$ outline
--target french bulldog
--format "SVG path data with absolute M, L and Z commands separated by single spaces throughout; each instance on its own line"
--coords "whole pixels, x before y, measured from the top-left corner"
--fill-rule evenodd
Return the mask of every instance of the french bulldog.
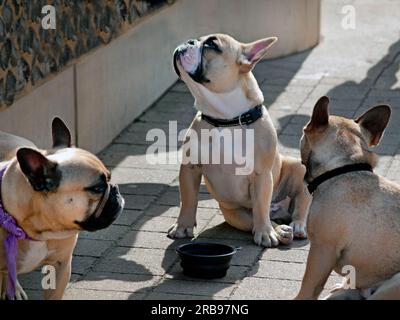
M 264 56 L 269 48 L 278 40 L 275 36 L 248 43 L 242 43 L 225 34 L 212 34 L 188 41 L 176 49 L 173 56 L 173 63 L 175 71 L 188 87 L 195 99 L 194 107 L 199 110 L 189 129 L 184 145 L 188 146 L 189 153 L 201 153 L 201 149 L 208 148 L 209 141 L 204 139 L 198 144 L 191 141 L 191 132 L 201 136 L 202 130 L 222 132 L 221 128 L 203 119 L 204 116 L 225 121 L 239 117 L 239 125 L 231 126 L 224 126 L 223 130 L 227 130 L 234 136 L 234 130 L 241 130 L 244 136 L 252 129 L 254 134 L 254 153 L 250 156 L 254 166 L 245 174 L 237 174 L 240 164 L 236 162 L 213 163 L 212 161 L 203 161 L 182 163 L 179 176 L 181 208 L 177 223 L 169 228 L 168 235 L 173 238 L 193 237 L 193 230 L 196 225 L 196 215 L 199 187 L 203 176 L 208 191 L 217 201 L 226 222 L 236 228 L 247 232 L 252 231 L 255 244 L 267 247 L 276 246 L 280 243 L 289 243 L 293 238 L 293 233 L 300 237 L 306 237 L 305 224 L 311 197 L 306 191 L 303 179 L 305 170 L 301 162 L 280 155 L 277 149 L 277 134 L 267 110 L 262 104 L 265 99 L 252 72 L 253 68 Z M 274 192 L 282 200 L 288 195 L 293 200 L 293 220 L 290 226 L 270 223 L 269 211 Z M 254 108 L 260 108 L 261 115 L 254 123 L 242 124 L 242 115 Z M 232 144 L 221 139 L 217 152 L 225 159 L 226 149 L 232 150 Z M 246 142 L 233 139 L 233 145 L 241 152 L 246 149 Z
M 314 299 L 318 298 L 332 270 L 346 277 L 345 282 L 335 288 L 328 298 L 333 299 L 400 299 L 400 251 L 398 247 L 400 240 L 400 186 L 373 172 L 373 168 L 377 165 L 378 157 L 371 149 L 379 143 L 383 135 L 391 114 L 391 108 L 386 105 L 375 106 L 354 120 L 330 115 L 328 109 L 329 101 L 328 97 L 321 97 L 315 105 L 311 119 L 304 128 L 301 140 L 301 158 L 307 169 L 305 179 L 314 190 L 307 225 L 310 247 L 305 273 L 297 299 Z M 349 270 L 355 271 L 350 275 Z
M 78 148 L 71 147 L 71 135 L 66 125 L 59 118 L 55 118 L 52 123 L 53 148 L 39 151 L 33 143 L 23 138 L 0 132 L 0 168 L 6 168 L 1 183 L 1 199 L 4 210 L 15 219 L 17 224 L 27 235 L 28 239 L 18 241 L 18 252 L 16 264 L 17 274 L 28 273 L 42 265 L 52 265 L 56 273 L 56 289 L 44 290 L 44 299 L 61 299 L 70 278 L 72 256 L 77 240 L 78 234 L 81 230 L 94 231 L 108 227 L 123 210 L 124 200 L 120 194 L 117 186 L 110 183 L 110 173 L 99 159 L 89 152 Z M 0 298 L 5 299 L 8 275 L 5 247 L 0 245 Z M 27 299 L 27 295 L 17 281 L 15 287 L 15 296 L 8 299 Z M 0 227 L 0 240 L 2 244 L 8 235 L 6 231 Z

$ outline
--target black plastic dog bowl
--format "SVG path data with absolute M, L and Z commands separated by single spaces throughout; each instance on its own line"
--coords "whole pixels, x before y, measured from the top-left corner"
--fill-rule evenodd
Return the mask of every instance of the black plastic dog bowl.
M 191 277 L 208 279 L 221 278 L 225 276 L 230 266 L 230 262 L 233 255 L 237 252 L 237 248 L 229 245 L 214 243 L 205 243 L 195 242 L 181 245 L 176 250 L 181 259 L 181 265 L 184 274 Z

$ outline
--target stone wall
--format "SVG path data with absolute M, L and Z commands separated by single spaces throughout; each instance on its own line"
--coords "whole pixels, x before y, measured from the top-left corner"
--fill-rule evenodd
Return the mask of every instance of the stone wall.
M 58 73 L 74 60 L 97 47 L 107 44 L 141 18 L 167 3 L 172 4 L 174 0 L 150 0 L 144 1 L 130 0 L 0 0 L 0 110 L 10 106 L 20 96 L 25 94 L 54 74 Z M 49 4 L 56 8 L 56 29 L 43 29 L 40 25 L 45 14 L 42 14 L 42 7 Z

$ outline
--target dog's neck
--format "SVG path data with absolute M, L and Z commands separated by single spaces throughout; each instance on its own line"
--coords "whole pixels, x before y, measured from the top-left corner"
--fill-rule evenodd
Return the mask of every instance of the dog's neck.
M 255 78 L 252 73 L 249 73 L 247 77 L 243 77 L 237 87 L 231 91 L 220 93 L 213 92 L 202 85 L 197 84 L 194 86 L 190 84 L 189 88 L 195 99 L 194 107 L 206 115 L 216 118 L 223 119 L 230 119 L 236 117 L 254 107 L 263 103 L 264 98 Z
M 309 182 L 327 172 L 349 165 L 359 163 L 365 163 L 371 165 L 372 169 L 376 167 L 379 159 L 377 155 L 371 151 L 363 150 L 363 153 L 355 154 L 351 157 L 347 156 L 339 155 L 329 157 L 329 160 L 325 161 L 322 163 L 314 160 L 312 155 L 308 160 L 306 164 L 306 181 Z

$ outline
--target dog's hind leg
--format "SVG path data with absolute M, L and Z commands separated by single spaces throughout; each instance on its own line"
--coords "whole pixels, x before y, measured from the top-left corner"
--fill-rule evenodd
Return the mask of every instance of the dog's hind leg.
M 369 300 L 399 300 L 400 298 L 400 273 L 397 273 L 391 278 L 385 281 L 368 299 Z
M 220 205 L 220 209 L 224 216 L 225 221 L 230 225 L 242 231 L 248 232 L 253 230 L 253 226 L 252 210 L 245 208 L 240 208 L 228 209 L 221 206 Z M 293 238 L 293 229 L 286 225 L 280 225 L 272 221 L 271 220 L 272 225 L 277 233 L 279 241 L 284 244 L 288 244 L 292 242 Z
M 347 279 L 343 279 L 342 283 L 338 283 L 331 288 L 330 291 L 329 295 L 324 298 L 324 300 L 363 300 L 364 298 L 361 293 L 362 292 L 358 289 L 349 289 L 345 288 L 344 284 L 347 283 Z
M 253 227 L 253 222 L 252 213 L 251 209 L 244 208 L 240 208 L 228 209 L 221 206 L 220 205 L 220 209 L 223 215 L 226 222 L 233 227 L 246 232 L 252 231 Z

